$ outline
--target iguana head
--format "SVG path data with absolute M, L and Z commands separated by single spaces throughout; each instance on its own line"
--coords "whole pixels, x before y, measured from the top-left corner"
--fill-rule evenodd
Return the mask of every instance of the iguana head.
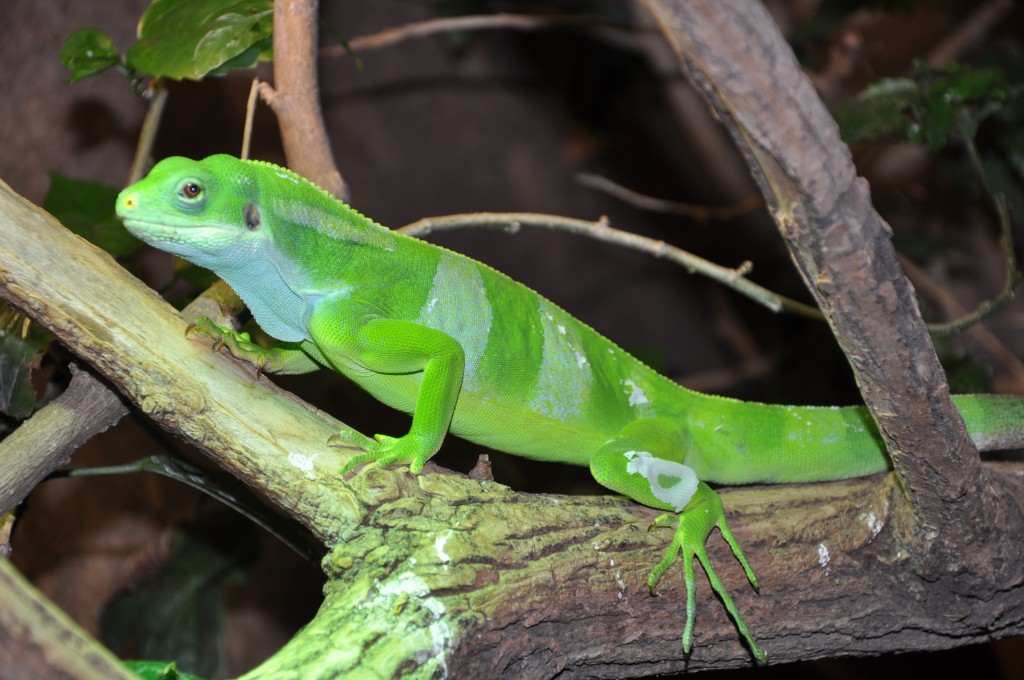
M 123 190 L 116 200 L 116 212 L 132 234 L 153 246 L 180 256 L 200 266 L 216 270 L 223 265 L 246 257 L 262 248 L 268 236 L 264 233 L 258 199 L 258 189 L 250 180 L 245 163 L 229 156 L 212 156 L 201 161 L 178 157 L 170 157 L 159 162 L 145 178 Z

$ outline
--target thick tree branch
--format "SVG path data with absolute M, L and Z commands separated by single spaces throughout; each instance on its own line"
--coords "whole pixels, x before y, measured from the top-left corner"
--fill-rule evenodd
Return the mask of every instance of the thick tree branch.
M 68 387 L 59 397 L 37 412 L 0 443 L 0 515 L 22 502 L 32 489 L 48 475 L 68 462 L 72 454 L 83 444 L 97 434 L 117 423 L 129 411 L 118 394 L 86 371 L 73 367 L 71 380 Z
M 274 4 L 274 64 L 275 84 L 274 89 L 263 83 L 260 92 L 277 115 L 288 166 L 343 200 L 347 200 L 347 188 L 335 163 L 321 113 L 317 75 L 317 0 L 276 0 Z
M 935 548 L 949 557 L 977 536 L 968 517 L 979 520 L 984 491 L 979 459 L 958 413 L 949 400 L 948 388 L 910 287 L 901 271 L 890 241 L 890 229 L 871 205 L 866 182 L 857 178 L 848 148 L 840 141 L 837 125 L 826 110 L 764 7 L 754 0 L 700 1 L 681 3 L 647 0 L 680 60 L 744 153 L 799 269 L 849 359 L 864 398 L 878 424 L 910 500 L 919 531 L 910 532 L 921 556 Z M 950 524 L 961 524 L 962 530 L 948 531 Z
M 109 651 L 100 646 L 62 611 L 40 593 L 5 559 L 0 559 L 0 601 L 4 602 L 0 610 L 0 649 L 4 649 L 3 676 L 6 680 L 34 680 L 38 678 L 74 678 L 80 680 L 131 680 L 138 676 L 127 671 Z

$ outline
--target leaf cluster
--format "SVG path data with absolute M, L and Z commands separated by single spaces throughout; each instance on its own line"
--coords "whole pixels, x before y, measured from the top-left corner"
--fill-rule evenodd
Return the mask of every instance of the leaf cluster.
M 143 14 L 138 24 L 137 41 L 123 55 L 119 53 L 112 39 L 99 28 L 84 28 L 74 32 L 66 39 L 60 54 L 63 64 L 72 71 L 68 81 L 74 82 L 90 77 L 113 67 L 137 82 L 144 76 L 199 80 L 207 76 L 221 76 L 233 69 L 249 67 L 272 58 L 272 0 L 155 0 Z
M 1000 68 L 978 68 L 957 64 L 938 69 L 918 62 L 909 78 L 883 78 L 873 83 L 836 114 L 844 140 L 850 143 L 899 139 L 922 143 L 933 151 L 938 151 L 948 144 L 951 135 L 958 134 L 972 137 L 984 120 L 999 112 L 1020 97 L 1021 83 L 1010 78 Z

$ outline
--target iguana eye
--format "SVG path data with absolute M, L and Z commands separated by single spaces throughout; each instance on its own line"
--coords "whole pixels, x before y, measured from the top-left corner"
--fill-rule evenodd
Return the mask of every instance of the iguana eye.
M 197 199 L 202 192 L 200 185 L 193 181 L 189 181 L 183 184 L 179 192 L 182 196 L 188 199 Z

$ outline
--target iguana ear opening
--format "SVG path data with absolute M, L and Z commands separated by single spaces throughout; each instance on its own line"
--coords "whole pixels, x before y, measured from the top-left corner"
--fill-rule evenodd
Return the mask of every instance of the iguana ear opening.
M 244 206 L 243 215 L 244 221 L 246 226 L 250 231 L 254 231 L 260 227 L 262 223 L 261 213 L 259 207 L 253 203 L 249 203 Z

